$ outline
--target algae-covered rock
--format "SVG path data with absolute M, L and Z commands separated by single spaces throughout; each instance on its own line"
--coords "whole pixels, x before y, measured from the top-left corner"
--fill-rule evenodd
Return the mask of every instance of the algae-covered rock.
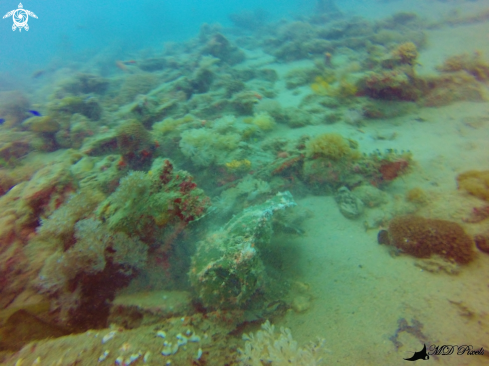
M 83 158 L 78 162 L 70 167 L 70 171 L 77 180 L 81 188 L 85 187 L 91 190 L 99 190 L 107 194 L 112 193 L 118 185 L 121 178 L 126 172 L 120 167 L 121 158 L 120 155 L 113 154 L 100 157 L 93 157 L 87 156 Z
M 150 147 L 151 143 L 151 136 L 150 134 L 139 121 L 135 119 L 125 121 L 119 125 L 116 131 L 117 137 L 117 146 L 120 152 L 125 155 L 131 154 L 135 154 L 141 151 Z
M 0 138 L 0 166 L 3 167 L 7 166 L 10 167 L 17 165 L 20 159 L 24 156 L 28 154 L 32 149 L 32 133 L 25 131 L 17 131 L 9 130 L 3 132 Z
M 249 115 L 253 114 L 254 105 L 257 104 L 260 99 L 259 95 L 252 91 L 243 91 L 235 95 L 231 102 L 234 110 L 238 113 L 242 115 Z
M 86 138 L 81 149 L 85 154 L 92 155 L 103 155 L 109 153 L 113 153 L 118 152 L 118 145 L 117 143 L 118 131 L 114 130 L 108 130 L 108 131 L 95 134 L 89 138 Z
M 357 217 L 361 215 L 364 209 L 364 205 L 362 201 L 357 197 L 350 192 L 348 188 L 344 187 L 341 187 L 335 196 L 336 201 L 339 209 L 342 214 L 346 217 L 352 219 Z
M 197 184 L 193 182 L 193 177 L 185 171 L 175 171 L 172 163 L 168 159 L 156 158 L 149 172 L 131 171 L 121 179 L 117 190 L 108 197 L 100 206 L 97 211 L 97 215 L 102 221 L 106 222 L 111 230 L 124 232 L 130 235 L 137 235 L 144 241 L 153 243 L 162 238 L 163 234 L 176 230 L 180 230 L 190 222 L 197 220 L 203 216 L 209 205 L 209 199 L 201 189 L 197 188 Z
M 79 94 L 83 94 L 94 93 L 103 94 L 107 89 L 109 85 L 109 81 L 102 77 L 96 75 L 81 73 L 61 84 L 61 88 L 66 91 L 75 95 Z
M 40 117 L 33 117 L 26 120 L 21 124 L 25 127 L 34 132 L 41 133 L 54 133 L 58 131 L 61 127 L 59 123 L 50 116 L 44 116 Z
M 11 127 L 15 126 L 19 124 L 25 119 L 29 105 L 30 104 L 26 97 L 22 93 L 18 91 L 2 91 L 0 94 L 0 118 L 6 119 L 4 123 L 6 127 Z
M 238 149 L 240 143 L 241 137 L 232 125 L 235 120 L 233 117 L 224 117 L 215 121 L 211 127 L 196 129 L 188 129 L 181 134 L 181 138 L 179 146 L 183 154 L 187 157 L 195 164 L 199 166 L 209 166 L 213 164 L 222 165 L 232 159 L 231 154 Z
M 102 114 L 102 108 L 96 98 L 91 96 L 85 98 L 80 96 L 66 96 L 65 98 L 53 100 L 49 105 L 49 109 L 54 113 L 63 115 L 66 114 L 72 115 L 71 114 L 79 113 L 84 115 L 92 120 L 99 120 Z
M 372 185 L 365 184 L 355 188 L 352 193 L 361 200 L 366 206 L 371 208 L 376 207 L 388 201 L 388 198 L 386 193 L 377 188 Z
M 84 139 L 88 137 L 93 134 L 88 118 L 80 114 L 75 114 L 71 117 L 70 122 L 69 138 L 71 145 L 71 147 L 75 148 L 79 148 L 82 146 Z
M 202 54 L 206 55 L 208 54 L 219 59 L 224 62 L 228 63 L 229 65 L 233 65 L 237 64 L 241 62 L 245 59 L 245 54 L 237 47 L 231 44 L 229 40 L 220 33 L 215 33 L 211 38 L 206 44 L 203 50 L 202 49 Z
M 160 57 L 158 58 L 151 58 L 142 60 L 138 62 L 138 65 L 140 69 L 147 72 L 151 72 L 161 70 L 167 66 L 167 59 L 165 58 Z
M 262 246 L 270 242 L 273 233 L 272 218 L 274 212 L 296 205 L 291 194 L 287 192 L 281 192 L 274 197 L 261 204 L 247 208 L 240 214 L 235 216 L 219 231 L 209 234 L 203 241 L 199 242 L 196 254 L 192 257 L 192 263 L 189 275 L 191 283 L 205 306 L 223 308 L 235 308 L 240 307 L 248 301 L 262 286 L 266 275 L 263 263 L 259 255 L 259 251 Z

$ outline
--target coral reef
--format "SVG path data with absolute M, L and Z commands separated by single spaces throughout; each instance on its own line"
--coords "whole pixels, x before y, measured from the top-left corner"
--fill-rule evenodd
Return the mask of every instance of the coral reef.
M 309 84 L 311 88 L 314 92 L 318 91 L 318 94 L 322 94 L 321 92 L 326 90 L 330 83 L 334 78 L 332 72 L 328 72 L 321 75 L 321 71 L 316 68 L 302 68 L 298 69 L 294 69 L 288 72 L 285 77 L 286 85 L 287 89 L 292 89 Z
M 53 336 L 116 324 L 101 337 L 95 330 L 83 336 L 89 348 L 67 347 L 62 360 L 51 350 L 82 339 L 72 336 L 28 346 L 6 364 L 139 364 L 158 352 L 159 362 L 181 364 L 320 364 L 318 345 L 299 349 L 287 329 L 276 335 L 273 326 L 266 322 L 258 333 L 246 337 L 245 347 L 236 355 L 240 332 L 273 316 L 306 312 L 314 302 L 313 291 L 293 291 L 303 264 L 303 249 L 293 245 L 311 226 L 301 224 L 312 216 L 305 208 L 292 209 L 295 199 L 319 195 L 332 195 L 341 214 L 367 230 L 390 226 L 379 234 L 378 241 L 423 259 L 416 264 L 427 271 L 455 273 L 475 258 L 472 240 L 457 223 L 402 215 L 432 211 L 430 194 L 441 197 L 440 175 L 422 174 L 409 153 L 392 148 L 409 145 L 419 151 L 411 131 L 426 131 L 420 122 L 429 122 L 428 133 L 440 124 L 439 115 L 424 108 L 462 101 L 487 101 L 488 64 L 480 52 L 453 55 L 434 71 L 417 61 L 433 54 L 423 53 L 433 30 L 451 24 L 488 20 L 486 12 L 470 16 L 451 14 L 435 22 L 411 12 L 401 12 L 375 19 L 340 12 L 333 0 L 319 0 L 314 14 L 270 20 L 262 10 L 246 11 L 228 16 L 238 29 L 203 23 L 198 35 L 186 41 L 143 49 L 130 43 L 87 54 L 74 62 L 58 59 L 29 76 L 27 71 L 0 74 L 0 311 L 0 338 L 9 338 L 8 329 L 17 330 L 27 322 L 67 328 Z M 458 195 L 466 210 L 462 221 L 469 226 L 478 250 L 488 252 L 487 203 Z M 489 202 L 489 172 L 473 170 L 457 176 L 459 190 Z M 463 127 L 484 129 L 486 116 L 460 116 Z M 177 288 L 182 301 L 171 301 L 164 297 Z M 429 179 L 420 188 L 414 188 L 419 177 Z M 14 340 L 16 350 L 29 337 Z M 372 151 L 361 154 L 358 142 Z M 403 131 L 406 123 L 417 124 L 408 132 Z M 485 106 L 479 105 L 470 113 L 481 113 Z M 26 316 L 31 303 L 37 313 Z M 465 140 L 475 136 L 464 128 Z M 0 339 L 0 351 L 10 340 Z M 111 309 L 115 295 L 121 297 Z M 400 323 L 400 332 L 410 327 Z
M 182 152 L 185 156 L 191 159 L 193 163 L 199 166 L 209 166 L 215 164 L 220 165 L 224 165 L 229 158 L 229 153 L 238 148 L 238 145 L 241 140 L 241 136 L 235 131 L 233 126 L 235 119 L 231 117 L 224 117 L 217 120 L 211 125 L 204 128 L 187 130 L 182 133 L 179 145 Z
M 425 205 L 428 201 L 428 196 L 426 192 L 420 188 L 416 187 L 406 192 L 406 196 L 405 197 L 408 202 L 412 202 L 419 205 Z
M 100 119 L 102 115 L 102 108 L 96 97 L 87 97 L 87 98 L 80 96 L 69 95 L 61 98 L 52 98 L 48 104 L 48 111 L 55 117 L 63 119 L 68 119 L 75 113 L 79 113 L 87 117 L 92 120 L 96 121 Z
M 234 217 L 218 231 L 207 235 L 206 239 L 197 244 L 197 251 L 193 257 L 189 275 L 191 283 L 204 305 L 211 308 L 239 308 L 251 300 L 254 295 L 264 286 L 266 274 L 259 250 L 266 244 L 270 242 L 273 232 L 272 217 L 275 211 L 281 210 L 296 205 L 289 192 L 284 192 L 259 205 L 250 207 Z
M 238 348 L 240 364 L 244 366 L 261 366 L 265 362 L 272 365 L 283 366 L 292 364 L 299 366 L 317 366 L 323 364 L 322 359 L 320 356 L 323 350 L 325 340 L 320 340 L 316 343 L 313 343 L 303 348 L 299 347 L 296 341 L 294 341 L 290 330 L 282 327 L 279 334 L 275 334 L 275 327 L 267 320 L 261 327 L 262 329 L 253 334 L 244 334 L 242 339 L 246 342 L 244 349 Z
M 381 190 L 369 184 L 363 184 L 363 185 L 356 187 L 351 192 L 363 202 L 365 206 L 370 208 L 377 207 L 387 202 L 387 194 Z
M 482 81 L 489 81 L 489 63 L 483 60 L 481 52 L 476 52 L 472 54 L 463 54 L 452 56 L 446 59 L 442 65 L 438 67 L 438 70 L 444 72 L 452 72 L 465 71 L 474 76 L 477 80 Z
M 266 112 L 262 112 L 254 115 L 254 117 L 248 120 L 245 120 L 245 123 L 248 123 L 256 126 L 262 130 L 266 131 L 270 130 L 274 128 L 276 123 L 275 122 L 273 118 Z
M 93 126 L 91 121 L 86 117 L 80 114 L 74 114 L 70 119 L 69 125 L 69 129 L 62 131 L 62 135 L 56 134 L 56 141 L 65 148 L 69 146 L 73 148 L 78 149 L 83 145 L 85 139 L 92 135 L 93 135 Z M 61 143 L 60 138 L 65 140 L 64 144 Z
M 209 39 L 202 51 L 203 54 L 209 54 L 213 56 L 230 65 L 234 65 L 242 62 L 245 58 L 245 53 L 235 46 L 234 47 L 226 37 L 219 33 L 216 33 Z
M 162 231 L 181 230 L 187 224 L 203 216 L 209 204 L 209 200 L 193 180 L 192 176 L 184 171 L 175 171 L 172 163 L 168 159 L 158 158 L 155 159 L 149 172 L 132 171 L 121 180 L 118 189 L 102 203 L 97 210 L 98 216 L 106 222 L 111 230 L 124 232 L 130 235 L 136 235 L 146 242 L 152 243 L 158 238 L 162 238 Z
M 187 127 L 189 123 L 193 122 L 196 120 L 194 116 L 190 115 L 186 115 L 181 118 L 166 118 L 162 121 L 154 123 L 152 126 L 153 131 L 160 134 L 164 135 L 169 134 L 180 129 Z
M 251 162 L 246 159 L 242 159 L 244 160 L 233 160 L 227 163 L 225 163 L 226 168 L 231 171 L 246 171 L 250 170 L 251 166 Z
M 470 262 L 474 259 L 473 242 L 460 225 L 454 222 L 436 219 L 428 219 L 417 216 L 402 216 L 394 218 L 390 223 L 388 230 L 388 243 L 406 253 L 419 258 L 428 258 L 433 255 L 438 255 L 449 261 L 453 261 L 459 264 L 466 264 Z
M 253 110 L 255 105 L 262 99 L 261 95 L 253 91 L 246 90 L 235 94 L 231 102 L 233 108 L 238 114 L 245 115 L 249 115 L 253 114 Z
M 458 175 L 457 178 L 458 189 L 464 190 L 470 194 L 479 198 L 486 201 L 489 201 L 489 171 L 470 170 L 465 172 Z
M 310 158 L 317 157 L 324 157 L 333 160 L 339 160 L 345 158 L 350 158 L 354 156 L 354 152 L 350 146 L 349 142 L 340 135 L 332 133 L 330 134 L 322 134 L 315 137 L 308 141 L 306 145 L 306 156 Z
M 63 81 L 59 84 L 59 88 L 68 93 L 73 95 L 86 94 L 93 93 L 102 94 L 106 92 L 109 86 L 109 80 L 96 75 L 83 73 L 79 73 L 74 77 Z
M 407 64 L 412 66 L 415 65 L 418 55 L 418 51 L 415 44 L 412 42 L 407 42 L 400 45 L 392 52 L 392 56 L 401 64 Z
M 379 170 L 381 174 L 384 181 L 389 181 L 394 179 L 406 171 L 409 165 L 409 161 L 402 159 L 395 161 L 382 161 Z
M 110 231 L 102 222 L 92 219 L 86 219 L 76 222 L 74 236 L 76 240 L 75 244 L 65 251 L 58 250 L 47 259 L 39 275 L 37 285 L 41 292 L 55 298 L 56 307 L 60 312 L 60 319 L 66 321 L 75 318 L 81 318 L 80 313 L 85 313 L 80 307 L 90 305 L 91 311 L 108 307 L 104 300 L 112 298 L 117 286 L 112 286 L 110 290 L 106 289 L 103 297 L 92 288 L 105 280 L 118 278 L 122 283 L 127 284 L 127 280 L 123 281 L 124 277 L 130 278 L 134 275 L 134 271 L 139 271 L 145 266 L 148 247 L 134 237 L 130 237 L 123 233 Z
M 416 101 L 426 106 L 435 106 L 446 105 L 459 100 L 482 101 L 487 99 L 484 86 L 480 83 L 489 80 L 489 68 L 487 63 L 483 61 L 481 56 L 478 52 L 473 56 L 459 55 L 448 58 L 442 66 L 438 67 L 442 74 L 431 76 L 416 76 L 415 68 L 417 61 L 418 53 L 416 44 L 412 42 L 406 42 L 399 45 L 390 54 L 386 54 L 381 50 L 377 52 L 375 47 L 371 47 L 371 63 L 377 66 L 364 77 L 359 84 L 361 92 L 373 99 L 396 101 Z
M 474 207 L 471 212 L 469 216 L 465 218 L 463 218 L 463 221 L 469 223 L 478 223 L 485 220 L 485 219 L 489 218 L 489 205 L 485 205 L 481 207 Z
M 373 185 L 377 187 L 384 186 L 401 175 L 409 172 L 409 167 L 412 162 L 411 153 L 403 151 L 399 152 L 389 149 L 382 153 L 378 150 L 370 154 L 360 154 L 357 149 L 358 145 L 355 141 L 345 139 L 339 135 L 326 134 L 317 136 L 318 142 L 318 153 L 305 159 L 302 166 L 302 176 L 309 188 L 316 192 L 328 192 L 332 194 L 342 186 L 353 188 L 365 184 Z M 321 157 L 320 153 L 323 148 L 330 156 Z M 306 142 L 305 150 L 307 155 L 308 142 Z M 309 150 L 310 155 L 315 150 Z M 333 141 L 331 145 L 326 142 Z
M 420 98 L 421 93 L 415 83 L 413 72 L 411 66 L 402 66 L 392 70 L 384 70 L 376 72 L 371 72 L 364 80 L 363 92 L 368 96 L 375 99 L 394 100 L 411 101 L 415 101 Z
M 61 127 L 59 123 L 50 116 L 44 116 L 40 117 L 32 117 L 26 120 L 22 124 L 22 126 L 34 132 L 39 133 L 54 133 L 58 131 Z
M 152 152 L 154 147 L 154 143 L 152 140 L 151 135 L 138 120 L 133 119 L 131 120 L 127 120 L 120 124 L 116 130 L 116 137 L 117 149 L 122 155 L 125 162 L 131 167 L 139 166 L 140 167 L 144 166 L 144 163 L 150 163 Z
M 155 324 L 142 326 L 136 329 L 123 329 L 120 325 L 89 330 L 80 334 L 70 334 L 61 338 L 39 340 L 34 343 L 26 345 L 19 351 L 1 360 L 7 365 L 29 365 L 42 363 L 63 365 L 74 364 L 81 366 L 92 366 L 97 364 L 124 365 L 155 364 L 170 362 L 177 365 L 190 365 L 194 363 L 224 365 L 236 364 L 236 349 L 240 340 L 229 334 L 234 332 L 243 318 L 242 312 L 218 311 L 204 314 L 196 313 L 191 316 L 186 316 L 182 322 L 182 316 L 165 318 Z M 177 352 L 167 357 L 161 353 L 170 342 Z M 44 333 L 53 334 L 52 329 L 44 324 Z M 162 301 L 161 297 L 157 299 L 161 305 Z M 55 334 L 65 333 L 58 330 Z M 212 331 L 212 337 L 207 335 Z M 19 335 L 20 331 L 14 334 Z
M 123 80 L 122 85 L 119 86 L 119 91 L 117 97 L 115 101 L 120 104 L 126 104 L 134 101 L 135 98 L 139 95 L 144 95 L 157 85 L 157 81 L 153 74 L 145 72 L 138 72 L 140 73 L 126 75 Z
M 329 94 L 330 84 L 334 79 L 330 77 L 321 76 L 317 76 L 314 80 L 314 82 L 310 86 L 312 90 L 315 94 L 322 95 L 327 95 Z
M 75 223 L 80 220 L 89 216 L 94 210 L 106 197 L 101 192 L 91 189 L 83 189 L 70 197 L 57 209 L 47 218 L 41 220 L 41 225 L 37 230 L 39 239 L 51 240 L 54 239 L 59 239 L 66 243 L 70 242 L 74 234 L 75 227 Z
M 467 101 L 480 102 L 488 100 L 485 86 L 472 75 L 464 71 L 449 73 L 444 73 L 439 76 L 433 77 L 427 77 L 422 81 L 422 85 L 423 96 L 421 102 L 423 106 L 434 107 L 448 105 L 458 101 Z
M 3 118 L 5 121 L 5 126 L 9 127 L 13 127 L 19 125 L 28 115 L 27 111 L 30 104 L 26 97 L 22 93 L 18 91 L 0 91 L 0 118 Z

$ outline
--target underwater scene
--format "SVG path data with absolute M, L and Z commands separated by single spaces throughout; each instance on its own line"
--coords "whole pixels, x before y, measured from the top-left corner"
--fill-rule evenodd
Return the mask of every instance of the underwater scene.
M 0 366 L 193 365 L 280 366 L 289 365 L 404 365 L 413 362 L 438 365 L 489 365 L 489 1 L 481 0 L 309 0 L 228 1 L 166 0 L 16 2 L 0 1 L 0 229 Z

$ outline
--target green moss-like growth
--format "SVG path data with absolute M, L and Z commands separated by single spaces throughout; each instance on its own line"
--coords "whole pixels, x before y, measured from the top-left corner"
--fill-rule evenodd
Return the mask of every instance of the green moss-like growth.
M 480 52 L 476 52 L 472 54 L 463 54 L 452 56 L 446 59 L 442 65 L 438 67 L 438 70 L 444 72 L 452 72 L 465 71 L 474 76 L 477 80 L 482 81 L 489 81 L 489 63 L 482 58 L 482 54 Z
M 459 174 L 457 177 L 458 188 L 467 192 L 470 194 L 486 201 L 489 201 L 489 170 L 483 171 L 472 170 Z
M 361 83 L 361 87 L 367 96 L 376 99 L 410 101 L 417 101 L 421 95 L 421 92 L 415 82 L 414 72 L 411 65 L 404 65 L 391 70 L 380 70 L 376 72 L 371 72 Z
M 245 54 L 237 47 L 231 44 L 231 43 L 226 37 L 219 33 L 215 33 L 209 40 L 206 44 L 202 51 L 202 55 L 211 55 L 230 65 L 234 65 L 242 62 L 245 58 Z
M 106 79 L 96 75 L 80 73 L 74 77 L 63 82 L 60 86 L 66 92 L 74 95 L 81 94 L 85 94 L 94 93 L 103 94 L 107 89 L 109 85 L 109 81 Z
M 117 128 L 116 133 L 117 148 L 123 156 L 127 163 L 134 165 L 144 163 L 151 155 L 154 144 L 151 138 L 151 135 L 138 120 L 133 119 L 125 121 Z
M 312 124 L 312 119 L 311 114 L 299 108 L 293 107 L 289 107 L 284 110 L 283 116 L 283 120 L 286 124 L 292 128 L 297 128 L 306 126 Z
M 159 134 L 163 134 L 164 135 L 169 134 L 174 131 L 179 129 L 183 125 L 193 122 L 197 119 L 191 115 L 186 115 L 181 118 L 165 118 L 163 121 L 154 123 L 152 127 L 153 131 Z
M 288 72 L 285 77 L 287 89 L 294 89 L 301 86 L 310 85 L 314 92 L 321 90 L 321 87 L 326 87 L 334 78 L 334 74 L 331 70 L 323 71 L 317 68 L 302 68 L 300 69 L 294 69 Z
M 190 159 L 195 164 L 199 166 L 209 166 L 214 164 L 221 165 L 230 160 L 229 153 L 235 151 L 238 147 L 238 145 L 242 138 L 234 126 L 235 122 L 234 117 L 224 117 L 210 123 L 208 123 L 209 127 L 197 129 L 192 129 L 185 131 L 181 134 L 181 140 L 179 145 L 183 154 Z
M 0 117 L 5 119 L 4 125 L 8 127 L 12 127 L 17 125 L 21 123 L 26 117 L 27 112 L 30 103 L 27 99 L 21 92 L 17 91 L 2 91 L 0 94 Z
M 401 44 L 392 52 L 392 56 L 401 64 L 415 65 L 418 55 L 418 51 L 415 44 L 412 42 L 406 42 Z
M 266 131 L 270 130 L 274 128 L 276 124 L 273 118 L 266 112 L 262 112 L 254 115 L 254 117 L 250 119 L 245 119 L 244 122 L 252 124 L 256 126 L 260 129 Z
M 133 171 L 120 180 L 120 184 L 116 191 L 111 195 L 99 207 L 97 211 L 99 217 L 108 223 L 111 230 L 124 232 L 131 235 L 137 235 L 147 242 L 152 243 L 156 240 L 161 240 L 163 233 L 176 228 L 180 224 L 184 225 L 201 217 L 209 205 L 209 200 L 202 190 L 198 188 L 191 175 L 184 171 L 174 172 L 173 164 L 168 160 L 159 158 L 154 161 L 151 169 L 148 173 L 137 171 Z
M 61 99 L 56 99 L 50 102 L 48 106 L 50 112 L 54 115 L 63 117 L 67 115 L 70 116 L 76 113 L 80 113 L 94 121 L 100 119 L 102 112 L 102 108 L 95 97 L 88 98 L 84 98 L 80 96 L 67 96 Z
M 253 110 L 256 103 L 257 104 L 262 97 L 256 93 L 252 91 L 243 91 L 236 94 L 235 95 L 231 103 L 232 107 L 238 114 L 243 115 L 249 115 L 253 114 Z
M 54 133 L 58 131 L 61 127 L 59 123 L 54 119 L 50 116 L 44 116 L 40 117 L 33 117 L 26 120 L 21 124 L 25 127 L 34 132 L 41 133 Z
M 354 158 L 359 153 L 352 149 L 350 142 L 338 134 L 330 133 L 332 134 L 326 133 L 318 136 L 310 140 L 306 143 L 306 155 L 308 158 L 317 157 L 324 157 L 333 160 L 339 160 L 345 158 Z

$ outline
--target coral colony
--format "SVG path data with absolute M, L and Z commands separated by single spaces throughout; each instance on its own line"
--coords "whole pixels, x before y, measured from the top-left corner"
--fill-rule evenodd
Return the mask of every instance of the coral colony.
M 391 119 L 460 101 L 484 101 L 489 75 L 489 62 L 480 52 L 449 55 L 430 76 L 418 72 L 420 54 L 430 47 L 427 30 L 456 25 L 457 19 L 431 22 L 411 12 L 399 12 L 376 21 L 342 14 L 333 1 L 319 1 L 314 15 L 268 23 L 266 15 L 258 11 L 232 14 L 233 32 L 216 25 L 203 24 L 197 37 L 167 46 L 161 54 L 137 53 L 128 60 L 111 60 L 112 68 L 93 66 L 73 69 L 63 77 L 49 77 L 56 71 L 36 72 L 34 78 L 44 85 L 40 91 L 0 90 L 0 361 L 7 365 L 289 365 L 318 365 L 336 362 L 325 350 L 323 339 L 300 347 L 286 327 L 277 332 L 269 320 L 279 323 L 285 314 L 305 314 L 314 301 L 307 284 L 299 282 L 288 269 L 272 239 L 307 235 L 305 227 L 312 214 L 299 205 L 305 196 L 332 196 L 330 211 L 337 210 L 347 223 L 378 232 L 378 242 L 389 246 L 395 255 L 419 261 L 436 258 L 442 265 L 464 269 L 489 250 L 488 216 L 489 170 L 469 170 L 453 176 L 453 195 L 470 206 L 464 217 L 447 221 L 429 209 L 433 196 L 423 188 L 398 184 L 394 195 L 389 187 L 419 173 L 413 144 L 396 142 L 397 133 L 366 135 L 362 129 L 390 124 Z M 485 22 L 487 18 L 475 16 L 458 19 L 465 24 Z M 252 53 L 266 54 L 268 62 L 253 63 Z M 394 148 L 365 148 L 388 140 Z M 374 245 L 370 255 L 385 253 L 386 247 Z M 284 102 L 283 93 L 296 102 Z

